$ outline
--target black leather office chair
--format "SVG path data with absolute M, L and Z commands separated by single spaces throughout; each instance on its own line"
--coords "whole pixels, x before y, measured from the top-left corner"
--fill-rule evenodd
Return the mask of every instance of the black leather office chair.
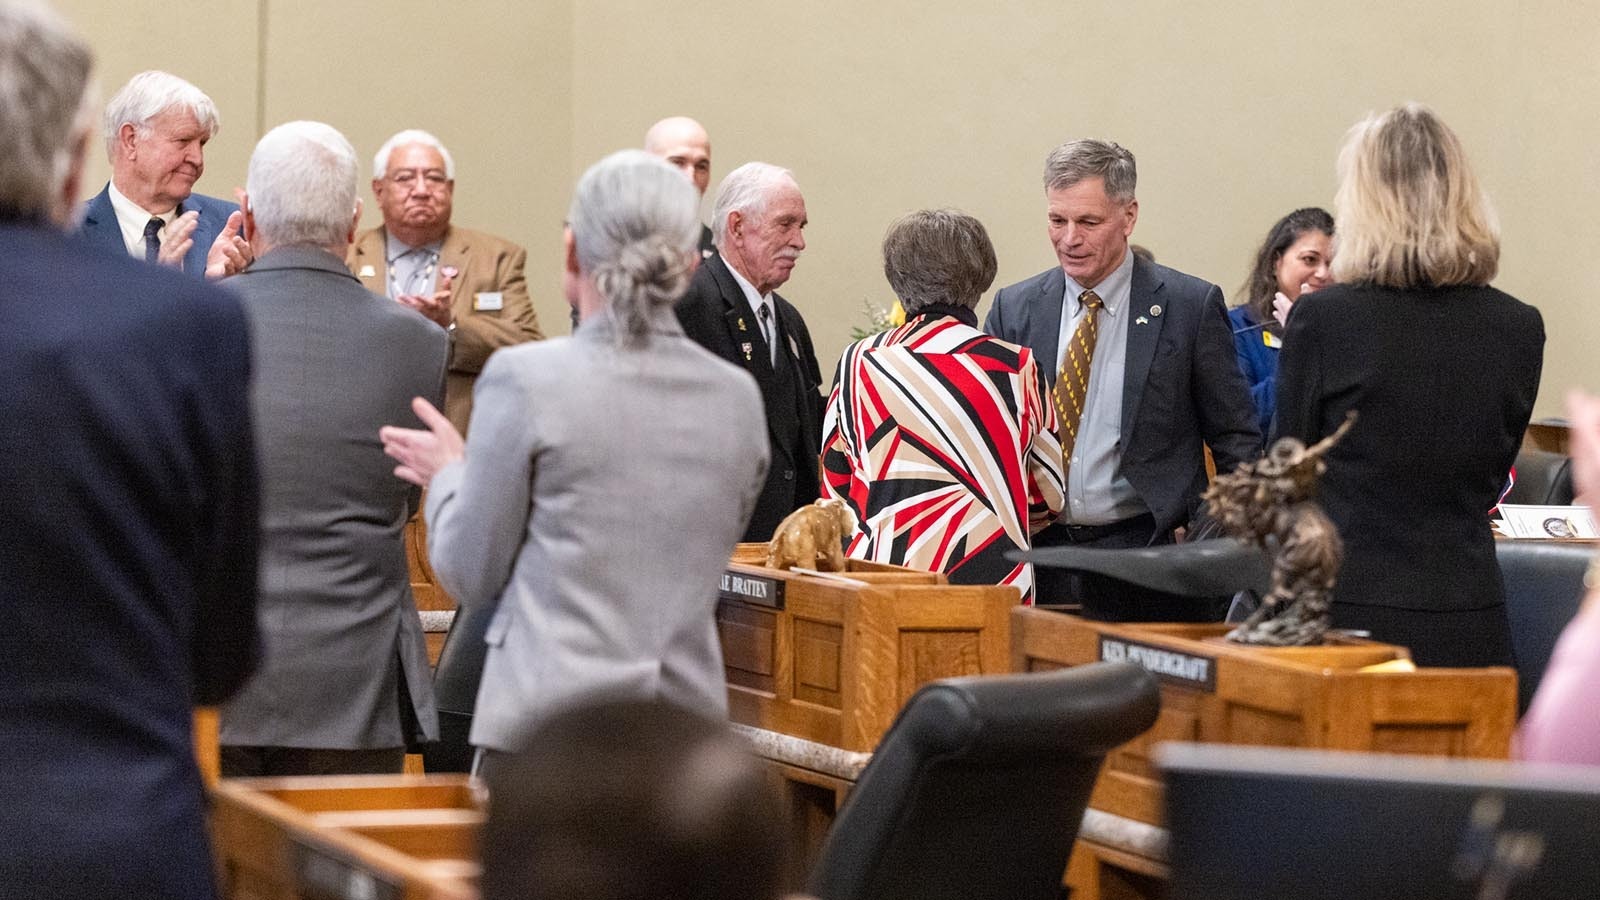
M 1055 900 L 1088 798 L 1106 753 L 1150 728 L 1160 707 L 1157 683 L 1149 672 L 1130 663 L 1098 663 L 1050 673 L 951 679 L 928 684 L 913 696 L 885 736 L 831 830 L 809 883 L 809 892 L 825 900 Z
M 458 608 L 445 640 L 434 675 L 433 683 L 440 730 L 440 740 L 423 748 L 424 766 L 427 772 L 470 772 L 474 751 L 468 737 L 487 650 L 484 638 L 494 607 Z
M 1525 712 L 1539 684 L 1560 633 L 1578 610 L 1585 593 L 1583 576 L 1595 549 L 1591 544 L 1527 540 L 1502 540 L 1495 543 L 1504 588 L 1519 681 L 1519 713 Z
M 1536 449 L 1526 448 L 1519 451 L 1515 461 L 1516 481 L 1503 502 L 1513 504 L 1556 505 L 1571 505 L 1575 496 L 1571 473 L 1571 459 L 1567 455 Z

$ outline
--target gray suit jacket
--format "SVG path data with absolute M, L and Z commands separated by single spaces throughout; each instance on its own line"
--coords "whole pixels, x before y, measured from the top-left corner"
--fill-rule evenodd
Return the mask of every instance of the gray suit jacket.
M 447 334 L 419 314 L 364 289 L 339 259 L 321 250 L 295 247 L 272 250 L 226 284 L 238 291 L 251 324 L 255 379 L 253 390 L 256 438 L 261 460 L 262 526 L 259 615 L 265 664 L 222 714 L 223 745 L 357 749 L 399 746 L 417 735 L 403 733 L 397 698 L 403 677 L 421 733 L 431 739 L 438 734 L 425 643 L 411 594 L 402 527 L 418 502 L 416 490 L 395 477 L 377 435 L 380 425 L 417 423 L 408 406 L 414 395 L 440 402 L 447 349 Z
M 429 554 L 441 583 L 465 607 L 495 605 L 486 636 L 488 647 L 470 738 L 476 745 L 511 751 L 540 717 L 587 694 L 606 693 L 667 700 L 710 715 L 726 715 L 726 686 L 714 619 L 719 580 L 763 482 L 770 456 L 765 432 L 747 425 L 762 418 L 762 400 L 753 378 L 686 338 L 669 308 L 656 313 L 648 345 L 628 350 L 616 345 L 612 324 L 601 316 L 585 322 L 574 336 L 502 349 L 492 356 L 478 379 L 465 459 L 436 473 L 426 494 Z
M 1199 496 L 1207 484 L 1202 447 L 1209 445 L 1221 473 L 1260 455 L 1262 440 L 1249 391 L 1239 369 L 1220 289 L 1207 281 L 1136 258 L 1132 276 L 1129 325 L 1125 350 L 1125 382 L 1121 413 L 1122 431 L 1121 471 L 1154 515 L 1158 532 L 1166 532 L 1186 523 L 1199 505 Z M 1049 385 L 1055 382 L 1065 281 L 1064 271 L 1057 267 L 998 291 L 983 330 L 997 337 L 1033 348 Z

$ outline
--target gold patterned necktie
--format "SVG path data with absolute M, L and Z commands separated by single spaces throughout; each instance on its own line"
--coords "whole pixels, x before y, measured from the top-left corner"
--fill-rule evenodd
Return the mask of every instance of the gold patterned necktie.
M 1092 361 L 1098 334 L 1098 314 L 1105 304 L 1091 289 L 1083 292 L 1078 300 L 1087 310 L 1071 336 L 1052 394 L 1060 428 L 1063 479 L 1068 472 L 1086 401 Z

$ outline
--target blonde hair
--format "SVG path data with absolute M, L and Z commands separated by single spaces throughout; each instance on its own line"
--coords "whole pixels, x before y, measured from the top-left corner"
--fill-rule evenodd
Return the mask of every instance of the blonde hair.
M 1339 282 L 1364 282 L 1398 288 L 1487 284 L 1497 273 L 1500 246 L 1498 221 L 1468 162 L 1458 137 L 1431 109 L 1414 101 L 1365 119 L 1351 128 L 1338 160 L 1339 184 L 1335 198 L 1336 250 L 1331 272 Z

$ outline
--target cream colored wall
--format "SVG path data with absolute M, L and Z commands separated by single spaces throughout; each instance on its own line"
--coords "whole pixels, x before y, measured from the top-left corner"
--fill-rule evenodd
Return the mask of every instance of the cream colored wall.
M 144 1 L 72 0 L 61 4 L 100 48 L 107 91 L 147 64 L 168 66 L 204 86 L 222 106 L 228 126 L 213 146 L 201 190 L 224 195 L 239 180 L 259 123 L 319 117 L 345 130 L 365 156 L 392 130 L 415 124 L 439 132 L 458 156 L 457 222 L 505 234 L 530 248 L 530 279 L 547 331 L 564 333 L 565 309 L 556 295 L 556 239 L 573 177 L 604 152 L 635 144 L 658 116 L 683 112 L 703 119 L 714 137 L 714 179 L 744 160 L 762 159 L 794 168 L 808 199 L 810 248 L 785 292 L 807 314 L 826 370 L 863 318 L 862 304 L 890 301 L 875 255 L 884 226 L 896 215 L 919 206 L 953 204 L 987 223 L 1001 259 L 1000 285 L 1053 264 L 1044 234 L 1039 168 L 1048 148 L 1070 136 L 1099 135 L 1125 143 L 1139 158 L 1141 217 L 1135 237 L 1168 263 L 1237 290 L 1255 245 L 1275 218 L 1295 206 L 1332 203 L 1334 153 L 1346 128 L 1365 112 L 1410 98 L 1429 102 L 1457 128 L 1502 214 L 1506 239 L 1499 285 L 1542 309 L 1550 332 L 1539 415 L 1557 414 L 1568 385 L 1600 386 L 1586 349 L 1600 342 L 1600 271 L 1587 262 L 1600 243 L 1600 184 L 1593 148 L 1600 144 L 1600 17 L 1587 2 L 1506 5 L 1485 0 L 1417 0 L 1411 3 L 1287 4 L 1250 0 L 1228 4 L 935 0 L 893 4 L 731 2 L 649 4 L 611 0 L 433 4 L 409 0 L 315 4 L 302 0 L 224 0 L 174 26 L 162 18 L 171 6 Z M 183 46 L 181 60 L 147 60 L 143 46 Z

